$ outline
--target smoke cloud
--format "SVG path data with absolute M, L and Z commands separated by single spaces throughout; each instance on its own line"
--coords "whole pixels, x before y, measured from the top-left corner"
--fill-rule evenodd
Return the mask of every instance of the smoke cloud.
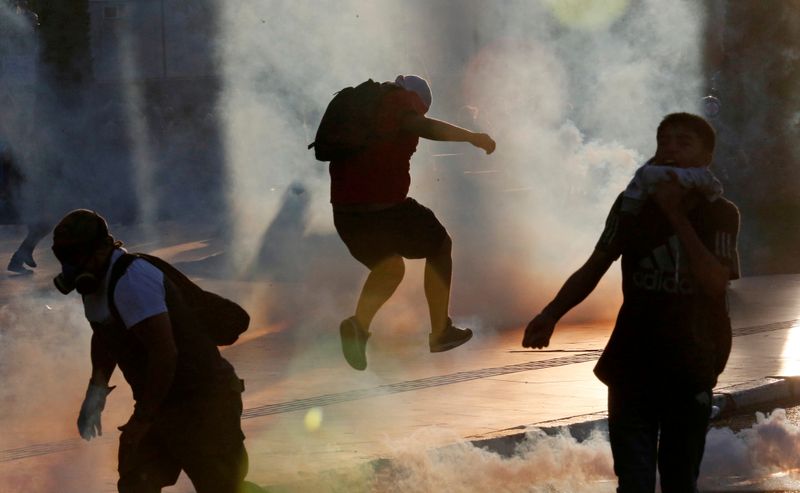
M 606 212 L 639 163 L 653 153 L 656 123 L 669 111 L 695 110 L 703 80 L 700 51 L 703 11 L 692 2 L 608 2 L 606 8 L 520 1 L 489 5 L 479 2 L 312 2 L 204 1 L 191 6 L 165 0 L 165 18 L 156 6 L 127 3 L 115 11 L 116 18 L 92 6 L 95 84 L 79 97 L 80 105 L 66 107 L 41 70 L 35 71 L 37 84 L 21 86 L 30 96 L 2 118 L 7 137 L 28 175 L 26 217 L 54 221 L 67 210 L 79 206 L 95 208 L 113 221 L 136 222 L 151 228 L 149 236 L 162 234 L 157 225 L 166 219 L 217 225 L 227 253 L 212 274 L 220 277 L 275 278 L 274 270 L 259 264 L 264 250 L 272 248 L 271 263 L 314 267 L 296 270 L 294 281 L 307 283 L 312 298 L 322 291 L 318 282 L 345 276 L 343 306 L 328 315 L 341 321 L 354 304 L 365 269 L 349 257 L 334 233 L 328 198 L 327 166 L 306 150 L 325 107 L 335 91 L 366 79 L 393 80 L 397 73 L 417 73 L 430 80 L 435 98 L 429 115 L 493 135 L 499 147 L 490 157 L 466 144 L 422 142 L 412 161 L 412 195 L 435 211 L 454 238 L 453 316 L 487 329 L 518 327 L 533 315 L 590 253 L 603 227 Z M 572 319 L 612 319 L 619 294 L 616 268 L 593 297 L 573 312 Z M 298 187 L 304 191 L 303 205 L 285 220 L 304 248 L 276 250 L 267 243 L 283 235 L 273 224 Z M 36 61 L 37 41 L 33 28 L 4 6 L 4 13 Z M 36 139 L 26 138 L 18 121 L 35 107 Z M 419 284 L 422 262 L 409 262 L 409 283 Z M 410 303 L 421 328 L 427 319 L 425 305 Z M 208 30 L 209 38 L 198 37 L 189 24 Z
M 432 82 L 433 104 L 429 115 L 493 135 L 499 147 L 490 157 L 466 144 L 422 142 L 412 161 L 412 196 L 435 211 L 454 239 L 453 317 L 484 330 L 517 328 L 528 320 L 590 254 L 614 198 L 655 147 L 655 129 L 662 116 L 672 111 L 696 111 L 705 80 L 700 49 L 704 12 L 694 1 L 615 1 L 589 21 L 553 2 L 411 1 L 321 1 L 265 2 L 258 0 L 180 2 L 165 0 L 169 20 L 161 54 L 160 12 L 146 2 L 125 2 L 119 19 L 104 19 L 94 35 L 113 56 L 95 52 L 98 83 L 80 106 L 68 110 L 54 102 L 55 89 L 43 78 L 21 83 L 0 71 L 0 129 L 29 175 L 25 212 L 55 217 L 73 207 L 92 207 L 110 218 L 114 232 L 120 223 L 138 222 L 143 228 L 123 239 L 146 250 L 178 231 L 182 240 L 199 230 L 219 254 L 185 266 L 190 274 L 248 282 L 236 294 L 260 321 L 296 341 L 286 357 L 285 380 L 318 362 L 308 344 L 351 313 L 366 270 L 349 256 L 333 230 L 328 194 L 327 167 L 305 149 L 333 92 L 367 79 L 392 80 L 398 74 L 419 74 Z M 3 422 L 16 422 L 24 434 L 2 434 L 3 449 L 74 434 L 74 420 L 87 380 L 88 332 L 79 307 L 38 292 L 9 297 L 0 314 L 0 370 L 8 384 L 1 392 Z M 567 491 L 612 491 L 609 453 L 601 436 L 579 444 L 568 437 L 536 437 L 513 457 L 505 459 L 464 444 L 430 455 L 425 437 L 417 435 L 393 448 L 401 467 L 375 483 L 405 491 L 428 491 L 446 483 L 461 492 L 478 483 L 487 490 L 536 491 L 540 484 Z M 377 330 L 418 335 L 428 331 L 420 262 L 410 262 L 406 281 L 375 321 Z M 0 54 L 22 49 L 36 60 L 39 45 L 32 24 L 0 2 Z M 620 299 L 618 274 L 614 270 L 593 296 L 573 313 L 571 320 L 612 318 Z M 105 416 L 109 423 L 123 422 L 131 403 L 120 385 Z M 102 443 L 102 465 L 113 468 L 113 443 Z M 76 468 L 90 478 L 96 465 L 90 455 Z M 12 483 L 36 491 L 50 491 L 52 484 Z M 60 479 L 63 492 L 80 491 L 79 483 Z M 63 466 L 52 460 L 53 478 L 64 478 Z M 764 453 L 755 462 L 769 464 L 776 459 Z M 387 346 L 374 348 L 379 354 L 402 350 Z
M 578 441 L 567 432 L 550 435 L 533 428 L 510 456 L 502 456 L 464 441 L 445 429 L 432 427 L 419 430 L 406 438 L 388 443 L 392 461 L 375 465 L 375 471 L 368 467 L 321 475 L 317 478 L 277 486 L 277 491 L 322 492 L 350 491 L 379 492 L 411 492 L 448 491 L 454 493 L 484 491 L 499 491 L 511 493 L 566 492 L 611 492 L 617 490 L 607 430 L 597 429 L 584 440 Z M 794 490 L 799 482 L 794 472 L 798 469 L 796 450 L 800 444 L 800 428 L 786 417 L 786 410 L 778 409 L 769 414 L 757 413 L 755 422 L 751 427 L 735 431 L 730 428 L 713 428 L 709 430 L 699 484 L 702 490 L 724 490 L 743 485 L 768 490 Z M 450 447 L 437 446 L 444 442 L 452 442 Z
M 244 0 L 222 6 L 220 59 L 225 84 L 220 105 L 224 125 L 238 266 L 249 266 L 259 250 L 259 238 L 281 209 L 282 191 L 299 181 L 307 192 L 303 230 L 306 235 L 333 236 L 326 164 L 315 162 L 305 147 L 312 139 L 322 112 L 335 91 L 366 79 L 392 80 L 397 73 L 416 73 L 430 79 L 435 99 L 429 115 L 492 134 L 499 146 L 490 157 L 466 144 L 422 142 L 412 161 L 412 195 L 435 211 L 454 238 L 454 317 L 478 321 L 480 328 L 517 327 L 537 311 L 566 277 L 588 257 L 601 231 L 607 210 L 639 164 L 654 152 L 656 125 L 669 111 L 695 111 L 704 82 L 700 52 L 703 12 L 692 2 L 674 2 L 667 8 L 657 2 L 609 2 L 607 11 L 592 14 L 601 21 L 583 22 L 578 9 L 563 11 L 549 3 L 509 2 L 488 5 L 481 2 L 323 2 L 267 3 Z M 593 298 L 576 310 L 574 318 L 613 318 L 613 300 L 619 300 L 616 271 Z M 343 259 L 356 280 L 365 270 L 333 242 L 333 250 L 303 250 L 311 256 Z M 414 314 L 424 326 L 425 308 L 414 302 Z M 408 282 L 418 284 L 418 267 L 412 261 Z M 339 320 L 350 311 L 348 306 L 339 308 Z M 350 291 L 353 306 L 358 291 Z
M 800 466 L 798 455 L 800 444 L 800 427 L 792 420 L 788 419 L 786 409 L 777 409 L 770 413 L 756 413 L 755 423 L 752 427 L 735 432 L 728 428 L 712 428 L 707 437 L 707 457 L 703 464 L 702 473 L 706 478 L 739 477 L 745 480 L 764 478 L 776 473 L 797 470 Z

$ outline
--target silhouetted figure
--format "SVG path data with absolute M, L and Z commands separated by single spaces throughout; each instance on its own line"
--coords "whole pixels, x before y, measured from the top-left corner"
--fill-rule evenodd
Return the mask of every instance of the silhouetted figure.
M 254 278 L 262 277 L 287 282 L 296 282 L 305 277 L 309 266 L 308 259 L 311 254 L 309 250 L 309 243 L 320 243 L 306 238 L 306 229 L 308 222 L 309 195 L 302 183 L 294 182 L 288 188 L 283 195 L 282 203 L 277 213 L 262 237 L 261 246 L 253 263 L 248 270 Z
M 17 224 L 20 220 L 20 216 L 18 208 L 19 193 L 23 178 L 19 170 L 13 160 L 12 154 L 9 146 L 0 139 L 0 223 L 5 224 Z
M 663 493 L 695 492 L 711 410 L 712 390 L 727 361 L 731 346 L 731 330 L 726 301 L 727 282 L 739 277 L 737 238 L 739 227 L 739 210 L 726 198 L 710 196 L 702 186 L 684 188 L 676 172 L 669 181 L 657 181 L 639 209 L 627 212 L 623 206 L 626 199 L 622 193 L 612 207 L 604 230 L 589 260 L 567 280 L 556 296 L 527 326 L 522 346 L 534 348 L 546 347 L 559 319 L 590 294 L 613 262 L 621 256 L 624 300 L 613 331 L 594 372 L 608 387 L 609 432 L 615 471 L 619 480 L 618 492 L 654 492 L 657 466 Z M 715 130 L 701 117 L 686 113 L 667 114 L 657 129 L 657 151 L 652 162 L 684 168 L 707 168 L 711 164 L 715 142 Z
M 33 268 L 38 267 L 33 258 L 33 252 L 37 245 L 50 231 L 50 223 L 38 222 L 27 224 L 27 234 L 18 248 L 12 256 L 7 267 L 7 270 L 21 274 L 30 274 L 33 272 L 25 266 Z
M 450 236 L 432 211 L 407 196 L 410 184 L 410 159 L 416 149 L 420 137 L 433 140 L 468 142 L 490 153 L 495 150 L 495 143 L 489 135 L 470 131 L 439 120 L 425 117 L 433 98 L 428 83 L 418 76 L 397 76 L 394 83 L 377 84 L 369 80 L 354 90 L 374 85 L 375 105 L 366 111 L 355 104 L 345 105 L 344 113 L 365 113 L 363 122 L 346 122 L 332 126 L 331 132 L 343 140 L 360 140 L 356 149 L 329 157 L 319 155 L 323 145 L 337 146 L 337 142 L 325 142 L 324 128 L 331 105 L 324 116 L 315 143 L 318 159 L 330 160 L 331 199 L 336 230 L 354 258 L 371 270 L 362 289 L 354 315 L 341 322 L 340 331 L 344 356 L 353 369 L 363 370 L 367 366 L 365 352 L 370 325 L 377 311 L 392 295 L 404 276 L 404 259 L 426 259 L 424 287 L 430 313 L 431 329 L 429 344 L 430 352 L 442 352 L 456 347 L 471 339 L 472 330 L 454 327 L 448 315 L 452 265 Z M 340 93 L 347 97 L 347 89 Z
M 9 224 L 18 224 L 23 222 L 23 215 L 20 211 L 19 205 L 21 200 L 21 190 L 25 177 L 14 158 L 10 146 L 0 141 L 0 223 Z M 20 274 L 29 274 L 33 272 L 25 266 L 35 268 L 37 265 L 33 258 L 33 252 L 39 241 L 50 232 L 50 223 L 35 221 L 26 221 L 27 231 L 26 236 L 11 258 L 7 266 L 7 270 Z
M 132 388 L 135 405 L 133 414 L 121 430 L 119 456 L 119 491 L 123 493 L 158 492 L 165 486 L 174 484 L 181 470 L 185 471 L 199 493 L 240 493 L 248 466 L 241 425 L 243 381 L 238 378 L 233 368 L 220 354 L 214 339 L 200 329 L 195 305 L 188 305 L 186 291 L 167 270 L 142 258 L 129 256 L 109 233 L 106 221 L 95 212 L 80 208 L 67 214 L 53 230 L 53 251 L 62 266 L 62 272 L 54 281 L 64 295 L 74 289 L 82 295 L 85 313 L 93 329 L 91 344 L 92 374 L 78 420 L 78 430 L 86 441 L 102 433 L 101 415 L 107 396 L 114 388 L 107 385 L 116 365 Z

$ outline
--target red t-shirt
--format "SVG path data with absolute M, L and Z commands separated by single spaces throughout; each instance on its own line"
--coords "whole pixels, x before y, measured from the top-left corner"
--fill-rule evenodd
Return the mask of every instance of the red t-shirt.
M 331 189 L 331 203 L 336 205 L 359 204 L 397 203 L 406 199 L 410 186 L 410 159 L 415 151 L 419 140 L 418 136 L 402 132 L 400 126 L 402 119 L 410 113 L 423 115 L 426 111 L 425 105 L 416 93 L 404 90 L 396 90 L 386 94 L 380 104 L 376 118 L 378 140 L 363 151 L 346 159 L 330 161 Z

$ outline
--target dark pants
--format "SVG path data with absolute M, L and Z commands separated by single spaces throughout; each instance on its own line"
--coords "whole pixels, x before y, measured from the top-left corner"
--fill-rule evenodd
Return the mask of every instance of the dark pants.
M 609 388 L 608 400 L 610 440 L 614 462 L 614 469 L 619 481 L 618 493 L 651 493 L 655 491 L 656 465 L 660 474 L 662 493 L 689 493 L 698 491 L 696 485 L 703 454 L 711 407 L 711 390 L 697 394 L 690 392 L 666 392 L 662 389 L 634 390 Z
M 119 451 L 119 474 L 118 489 L 120 493 L 159 493 L 163 487 L 175 484 L 181 471 L 185 471 L 198 493 L 238 493 L 248 469 L 248 460 L 240 424 L 242 409 L 241 388 L 223 388 L 200 394 L 168 406 L 161 411 L 140 443 L 134 447 L 121 443 Z

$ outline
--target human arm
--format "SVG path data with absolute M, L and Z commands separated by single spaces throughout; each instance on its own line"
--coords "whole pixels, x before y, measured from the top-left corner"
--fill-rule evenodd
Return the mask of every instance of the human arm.
M 100 386 L 107 386 L 111 376 L 116 366 L 116 361 L 104 343 L 102 337 L 94 330 L 91 340 L 91 347 L 90 351 L 92 367 L 92 374 L 89 383 Z
M 147 261 L 135 258 L 130 263 L 124 273 L 115 285 L 110 286 L 109 305 L 113 315 L 140 344 L 145 357 L 144 375 L 136 393 L 136 405 L 133 414 L 127 423 L 119 429 L 123 431 L 121 440 L 130 444 L 137 444 L 147 430 L 172 386 L 177 363 L 177 350 L 166 300 L 166 287 L 163 273 Z
M 92 365 L 92 373 L 80 411 L 77 423 L 78 430 L 81 437 L 88 441 L 95 437 L 102 435 L 102 429 L 101 414 L 105 406 L 107 396 L 116 386 L 108 387 L 108 383 L 116 365 L 116 361 L 103 343 L 102 339 L 95 330 L 92 335 L 90 352 Z
M 547 347 L 557 322 L 571 309 L 585 299 L 595 288 L 612 263 L 616 260 L 617 255 L 603 250 L 595 249 L 587 261 L 575 272 L 569 277 L 552 301 L 527 325 L 522 343 L 523 347 L 538 348 Z
M 172 333 L 172 328 L 168 313 L 164 312 L 147 318 L 129 328 L 142 343 L 147 354 L 147 362 L 143 392 L 135 407 L 134 413 L 126 424 L 119 428 L 123 432 L 121 440 L 126 443 L 137 444 L 150 426 L 152 421 L 172 386 L 177 362 L 177 350 Z
M 474 146 L 483 149 L 487 154 L 491 154 L 495 149 L 496 145 L 494 141 L 488 134 L 482 133 L 476 133 L 441 120 L 429 118 L 421 114 L 414 113 L 410 113 L 402 119 L 400 128 L 405 132 L 410 133 L 429 140 L 455 142 L 469 142 Z
M 701 289 L 706 295 L 713 297 L 722 296 L 725 292 L 731 273 L 729 267 L 723 264 L 703 243 L 687 216 L 687 195 L 685 189 L 680 186 L 677 177 L 673 174 L 670 181 L 659 183 L 653 195 L 653 199 L 665 215 L 682 245 L 688 257 L 690 272 Z

